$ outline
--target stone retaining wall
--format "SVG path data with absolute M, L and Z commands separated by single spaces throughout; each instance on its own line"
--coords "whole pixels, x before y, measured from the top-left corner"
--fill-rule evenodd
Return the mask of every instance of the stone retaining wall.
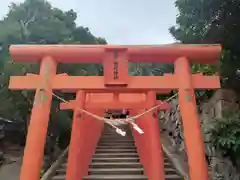
M 211 126 L 211 122 L 219 118 L 223 117 L 224 113 L 228 113 L 233 111 L 239 109 L 239 104 L 237 100 L 237 96 L 231 91 L 225 90 L 218 90 L 214 95 L 208 102 L 202 104 L 199 108 L 199 115 L 201 122 L 202 129 L 205 143 L 205 147 L 206 157 L 208 162 L 210 175 L 211 179 L 216 180 L 240 180 L 240 175 L 236 173 L 236 171 L 229 159 L 222 156 L 221 153 L 214 150 L 210 143 L 210 136 L 208 131 Z M 171 101 L 172 108 L 169 112 L 161 113 L 159 114 L 160 118 L 161 132 L 163 135 L 167 136 L 172 145 L 172 148 L 176 154 L 180 155 L 183 159 L 184 164 L 182 165 L 187 167 L 187 157 L 185 149 L 183 131 L 178 101 L 179 100 L 175 99 Z

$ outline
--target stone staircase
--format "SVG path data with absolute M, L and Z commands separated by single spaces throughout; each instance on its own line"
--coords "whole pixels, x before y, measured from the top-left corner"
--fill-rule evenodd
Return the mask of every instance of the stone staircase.
M 94 155 L 93 154 L 92 162 L 89 168 L 88 175 L 82 179 L 87 180 L 148 180 L 147 176 L 144 175 L 144 171 L 143 167 L 139 161 L 139 157 L 130 131 L 127 127 L 127 136 L 123 137 L 117 134 L 108 127 L 105 127 L 103 134 L 99 141 L 98 146 Z M 166 157 L 165 158 L 165 174 L 166 180 L 184 180 L 176 172 Z M 51 180 L 65 180 L 66 169 L 67 163 L 65 162 L 57 171 L 55 176 Z

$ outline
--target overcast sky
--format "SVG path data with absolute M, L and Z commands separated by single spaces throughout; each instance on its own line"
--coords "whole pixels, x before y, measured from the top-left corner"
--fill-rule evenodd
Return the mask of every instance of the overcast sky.
M 175 0 L 48 0 L 53 6 L 65 10 L 74 9 L 78 14 L 77 24 L 88 27 L 95 36 L 105 37 L 109 44 L 163 44 L 175 42 L 168 31 L 168 28 L 175 23 L 177 11 L 174 5 Z M 0 17 L 3 17 L 7 13 L 10 2 L 23 2 L 23 0 L 2 0 L 0 7 Z

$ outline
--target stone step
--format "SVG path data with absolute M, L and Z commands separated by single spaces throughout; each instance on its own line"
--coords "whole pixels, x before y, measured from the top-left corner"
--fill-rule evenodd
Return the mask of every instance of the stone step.
M 140 162 L 138 158 L 124 158 L 126 159 L 120 158 L 93 158 L 92 160 L 92 164 L 96 165 L 94 164 L 96 163 L 116 163 L 114 164 L 119 163 L 136 163 L 136 164 Z M 168 162 L 165 162 L 164 165 L 165 170 L 168 169 L 168 170 L 172 168 L 173 168 L 172 164 Z M 64 163 L 62 164 L 60 169 L 66 169 L 67 165 L 67 163 Z M 98 165 L 100 164 L 96 164 Z
M 164 166 L 165 170 L 167 168 L 172 168 L 172 164 L 171 163 L 167 161 L 168 162 L 164 162 Z
M 119 142 L 121 143 L 117 142 L 110 142 L 112 143 L 104 142 L 99 142 L 99 144 L 97 145 L 102 146 L 135 146 L 135 144 L 133 143 L 126 143 L 128 142 L 123 143 Z
M 84 180 L 147 180 L 148 178 L 144 175 L 90 175 L 86 177 L 84 177 Z M 181 178 L 177 175 L 166 175 L 165 178 L 165 180 L 182 180 L 182 178 Z
M 89 176 L 82 178 L 85 180 L 147 180 L 147 177 L 143 175 L 89 175 Z M 53 176 L 52 180 L 66 180 L 66 176 L 64 175 L 58 175 L 54 177 Z
M 91 168 L 89 169 L 89 173 L 90 175 L 94 174 L 98 175 L 102 174 L 100 175 L 107 174 L 105 175 L 116 174 L 144 174 L 144 169 L 142 168 Z M 165 168 L 165 175 L 172 175 L 176 174 L 176 171 L 174 169 L 170 168 Z M 65 172 L 63 168 L 62 170 L 63 174 Z
M 92 162 L 139 162 L 139 158 L 137 157 L 120 157 L 122 158 L 116 157 L 110 157 L 112 158 L 108 157 L 102 157 L 98 158 L 100 157 L 94 157 L 96 158 L 92 158 Z
M 147 177 L 144 175 L 90 175 L 86 177 L 84 177 L 84 180 L 147 180 Z
M 108 153 L 113 152 L 127 152 L 136 153 L 137 152 L 136 149 L 127 149 L 121 148 L 123 149 L 117 148 L 115 149 L 96 149 L 96 153 L 106 153 L 110 152 Z
M 135 144 L 131 143 L 132 144 L 126 143 L 108 143 L 104 142 L 106 143 L 99 143 L 98 146 L 113 147 L 135 147 Z
M 142 165 L 138 162 L 94 162 L 89 166 L 92 168 L 142 168 Z
M 114 157 L 102 156 L 98 156 L 94 155 L 93 159 L 92 157 L 92 162 L 138 162 L 140 161 L 139 156 L 131 157 Z M 168 159 L 166 158 L 164 158 L 164 161 L 165 167 L 172 167 L 172 165 Z M 63 160 L 62 166 L 67 166 L 67 158 L 64 162 Z
M 134 143 L 135 141 L 134 140 L 124 139 L 108 138 L 110 139 L 101 139 L 100 138 L 99 143 L 102 142 L 106 142 L 110 143 L 114 142 L 127 143 Z
M 144 169 L 142 168 L 97 168 L 99 169 L 90 168 L 89 171 L 89 175 L 134 175 L 139 174 L 139 175 L 143 174 Z
M 148 178 L 144 175 L 89 175 L 89 176 L 82 178 L 85 180 L 148 180 Z M 166 175 L 165 178 L 165 180 L 183 180 L 182 178 L 177 175 Z M 52 180 L 66 180 L 66 176 L 64 175 L 57 175 L 52 178 Z
M 173 166 L 169 167 L 166 168 L 165 166 L 164 169 L 165 175 L 173 175 L 177 174 L 176 171 L 171 167 Z
M 89 167 L 88 174 L 90 174 L 82 179 L 87 180 L 145 180 L 149 179 L 144 175 L 144 170 L 142 165 L 140 162 L 139 155 L 135 146 L 135 143 L 132 136 L 128 136 L 124 137 L 120 136 L 114 132 L 110 128 L 106 128 L 104 131 L 96 149 L 96 151 L 92 158 L 92 162 Z M 169 160 L 164 156 L 164 160 L 165 180 L 184 180 L 179 176 L 178 176 L 175 170 Z M 66 180 L 66 172 L 67 162 L 66 160 L 58 170 L 57 169 L 56 175 L 51 180 Z
M 131 146 L 127 145 L 125 146 L 121 145 L 118 145 L 120 146 L 97 146 L 97 149 L 117 149 L 115 148 L 122 149 L 136 149 L 135 146 L 131 145 L 133 146 L 129 145 Z
M 98 153 L 94 155 L 93 154 L 93 158 L 98 157 L 139 157 L 138 153 L 123 153 L 119 152 L 117 153 Z
M 61 168 L 56 170 L 56 174 L 58 175 L 62 175 L 66 174 L 66 168 L 62 168 L 64 167 Z
M 122 162 L 126 162 L 133 161 L 138 162 L 140 161 L 139 157 L 106 157 L 108 156 L 104 157 L 96 157 L 96 156 L 92 158 L 92 162 L 101 161 L 109 161 Z M 164 163 L 168 164 L 167 163 L 171 164 L 170 163 L 169 160 L 166 158 L 164 158 Z
M 117 142 L 124 143 L 125 142 L 130 143 L 134 143 L 135 141 L 131 139 L 120 139 L 110 138 L 112 139 L 109 138 L 107 139 L 100 139 L 99 142 L 106 142 L 110 143 L 113 142 Z

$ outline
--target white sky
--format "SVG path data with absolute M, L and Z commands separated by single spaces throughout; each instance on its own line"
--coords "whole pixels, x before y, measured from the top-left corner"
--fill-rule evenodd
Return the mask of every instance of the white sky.
M 74 9 L 78 14 L 77 24 L 88 27 L 95 36 L 100 36 L 106 39 L 109 44 L 165 44 L 175 42 L 168 31 L 169 27 L 175 24 L 175 22 L 177 11 L 174 5 L 175 0 L 104 0 L 48 0 L 53 6 L 65 10 Z M 7 13 L 10 2 L 23 2 L 23 0 L 2 0 L 0 8 L 0 19 Z

